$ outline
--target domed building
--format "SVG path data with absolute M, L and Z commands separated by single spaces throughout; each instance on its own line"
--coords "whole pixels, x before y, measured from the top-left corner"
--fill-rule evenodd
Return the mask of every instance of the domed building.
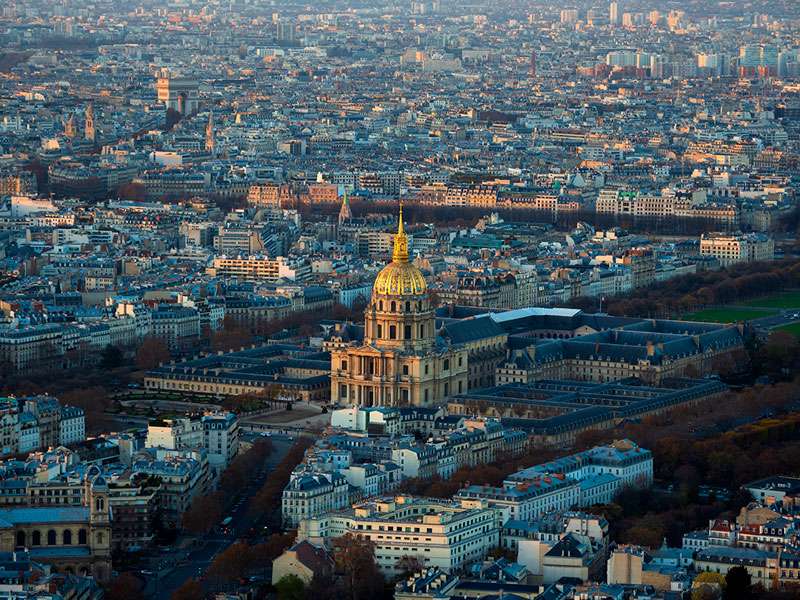
M 398 230 L 394 239 L 392 261 L 376 276 L 369 305 L 365 311 L 365 332 L 363 345 L 340 346 L 332 351 L 331 380 L 331 397 L 333 403 L 372 406 L 433 406 L 442 403 L 447 397 L 467 391 L 467 352 L 450 346 L 436 335 L 434 314 L 425 279 L 420 270 L 410 261 L 408 237 L 405 233 L 401 206 Z

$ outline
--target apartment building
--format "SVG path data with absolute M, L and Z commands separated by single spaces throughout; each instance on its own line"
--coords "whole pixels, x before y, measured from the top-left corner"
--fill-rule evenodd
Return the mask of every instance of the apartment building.
M 258 281 L 277 282 L 281 280 L 296 281 L 302 281 L 308 279 L 311 274 L 311 266 L 305 259 L 292 259 L 280 256 L 273 259 L 265 256 L 249 256 L 247 257 L 219 257 L 214 259 L 213 264 L 208 270 L 209 275 L 218 276 L 236 277 L 245 281 Z
M 308 186 L 308 196 L 312 204 L 337 204 L 339 201 L 339 185 L 334 183 L 316 183 Z
M 552 476 L 546 476 L 513 486 L 499 487 L 473 485 L 463 488 L 453 498 L 463 502 L 477 499 L 486 501 L 490 508 L 506 509 L 508 518 L 516 520 L 528 520 L 536 518 L 547 512 L 568 510 L 579 505 L 581 501 L 580 483 L 559 473 Z
M 149 423 L 145 445 L 149 448 L 160 448 L 172 450 L 203 447 L 204 431 L 203 424 L 200 420 L 188 418 L 177 418 Z
M 338 472 L 323 473 L 302 468 L 293 472 L 289 483 L 284 490 L 282 496 L 282 517 L 284 525 L 288 527 L 295 527 L 304 519 L 315 517 L 346 507 L 349 501 L 349 484 L 346 478 Z
M 28 412 L 34 415 L 38 421 L 40 434 L 40 446 L 44 448 L 52 448 L 60 446 L 62 409 L 57 399 L 49 396 L 37 396 L 24 399 L 23 407 L 25 412 Z
M 228 412 L 208 412 L 200 418 L 182 418 L 170 419 L 148 424 L 148 430 L 145 444 L 147 448 L 157 448 L 171 450 L 183 450 L 204 449 L 212 476 L 216 478 L 221 472 L 238 453 L 240 432 L 238 419 L 235 414 Z
M 62 345 L 62 327 L 54 324 L 27 327 L 20 329 L 0 329 L 0 370 L 5 364 L 12 370 L 18 372 L 30 368 L 42 368 L 58 365 L 63 354 Z
M 62 406 L 59 426 L 59 444 L 65 446 L 86 440 L 85 423 L 85 415 L 82 408 L 70 406 Z
M 774 259 L 774 240 L 765 234 L 757 233 L 746 234 L 742 233 L 729 234 L 721 233 L 706 233 L 701 236 L 700 243 L 700 253 L 704 256 L 716 257 L 723 268 L 734 264 L 759 261 L 769 261 Z
M 233 413 L 229 412 L 218 412 L 204 415 L 201 419 L 201 423 L 203 431 L 203 445 L 208 453 L 209 465 L 215 476 L 222 472 L 238 453 L 240 433 L 238 417 Z
M 311 543 L 331 545 L 331 541 L 348 533 L 368 539 L 374 544 L 377 565 L 387 578 L 397 576 L 404 568 L 397 562 L 403 557 L 415 557 L 424 567 L 438 567 L 446 572 L 461 571 L 469 564 L 483 559 L 488 551 L 499 544 L 498 512 L 480 500 L 470 500 L 467 506 L 454 501 L 398 496 L 371 500 L 342 511 L 330 513 L 301 521 L 298 532 L 298 540 L 308 539 Z
M 222 254 L 235 255 L 241 253 L 246 255 L 259 253 L 265 251 L 265 246 L 260 230 L 247 227 L 223 227 L 218 232 L 213 241 L 214 250 L 218 253 Z
M 161 482 L 157 495 L 159 508 L 165 525 L 169 527 L 178 527 L 183 514 L 189 507 L 196 496 L 207 493 L 209 489 L 209 475 L 207 458 L 204 451 L 186 451 L 156 449 L 137 455 L 131 466 L 132 474 L 140 473 L 146 476 L 158 477 Z
M 170 349 L 181 349 L 195 342 L 200 337 L 200 317 L 197 311 L 188 307 L 160 305 L 152 314 L 152 332 L 154 336 L 163 340 Z
M 263 184 L 250 186 L 247 197 L 248 204 L 261 207 L 280 208 L 282 201 L 291 197 L 291 192 L 289 186 L 272 183 Z
M 0 450 L 4 456 L 16 453 L 18 451 L 20 440 L 20 412 L 18 402 L 13 398 L 2 398 L 0 401 Z
M 579 483 L 579 491 L 575 499 L 580 507 L 612 501 L 618 492 L 625 487 L 649 487 L 653 480 L 653 460 L 651 451 L 642 448 L 630 440 L 618 440 L 606 446 L 598 446 L 591 449 L 518 471 L 508 476 L 502 486 L 508 490 L 518 489 L 521 483 L 538 484 L 560 478 Z

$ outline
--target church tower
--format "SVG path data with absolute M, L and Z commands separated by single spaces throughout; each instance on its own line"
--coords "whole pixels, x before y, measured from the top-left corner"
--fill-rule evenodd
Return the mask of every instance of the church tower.
M 74 115 L 70 115 L 66 121 L 64 127 L 64 133 L 65 137 L 70 138 L 70 139 L 76 137 L 76 129 Z
M 79 538 L 77 542 L 89 545 L 93 563 L 91 575 L 102 581 L 106 580 L 110 577 L 112 538 L 111 524 L 112 520 L 112 511 L 110 503 L 110 495 L 108 483 L 97 465 L 91 465 L 84 475 L 84 491 L 83 498 L 84 504 L 88 510 L 88 532 L 84 541 Z
M 340 209 L 338 217 L 338 222 L 340 225 L 346 222 L 351 221 L 353 217 L 349 201 L 348 195 L 346 190 L 345 190 L 342 203 Z
M 87 107 L 85 113 L 84 138 L 88 141 L 94 142 L 96 137 L 95 125 L 94 118 L 93 106 L 90 102 Z
M 467 391 L 467 351 L 449 346 L 437 339 L 434 314 L 424 277 L 421 272 L 410 260 L 408 237 L 405 232 L 401 206 L 397 233 L 394 238 L 392 261 L 376 276 L 370 301 L 365 313 L 365 328 L 363 345 L 344 345 L 332 350 L 331 381 L 331 402 L 353 405 L 402 406 L 434 406 L 442 403 L 451 395 Z
M 205 131 L 205 147 L 206 151 L 214 155 L 215 151 L 215 135 L 214 130 L 213 111 L 209 111 L 209 116 Z

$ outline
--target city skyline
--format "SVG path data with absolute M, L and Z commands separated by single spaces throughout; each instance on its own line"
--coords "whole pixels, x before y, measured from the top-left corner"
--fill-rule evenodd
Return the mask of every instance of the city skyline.
M 138 600 L 428 600 L 791 599 L 800 593 L 800 25 L 797 1 L 616 0 L 463 2 L 444 0 L 361 1 L 155 0 L 8 0 L 0 8 L 0 586 L 10 598 Z

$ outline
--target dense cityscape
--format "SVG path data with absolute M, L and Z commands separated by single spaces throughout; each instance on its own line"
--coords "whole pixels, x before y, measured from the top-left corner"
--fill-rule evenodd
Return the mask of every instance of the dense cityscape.
M 800 11 L 797 1 L 579 0 L 555 5 L 538 0 L 489 2 L 325 0 L 316 3 L 198 0 L 8 0 L 0 5 L 0 600 L 785 600 L 800 598 Z

